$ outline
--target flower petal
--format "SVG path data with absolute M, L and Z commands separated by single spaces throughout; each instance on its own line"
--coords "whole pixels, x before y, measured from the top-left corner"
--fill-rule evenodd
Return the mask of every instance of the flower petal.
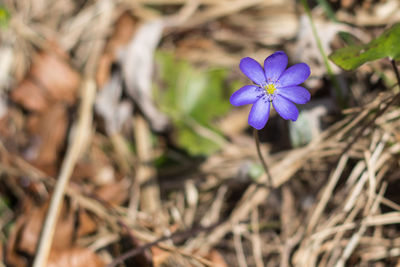
M 245 57 L 247 58 L 243 58 L 240 62 L 239 67 L 243 73 L 255 83 L 259 85 L 264 85 L 266 82 L 265 74 L 263 69 L 259 63 L 253 59 L 249 57 Z
M 299 86 L 288 86 L 290 87 L 285 87 L 277 89 L 277 94 L 282 96 L 291 101 L 298 104 L 303 104 L 307 103 L 310 99 L 311 96 L 308 90 L 303 87 Z
M 287 120 L 289 119 L 293 121 L 296 121 L 298 117 L 299 113 L 297 108 L 294 104 L 284 97 L 277 94 L 272 102 L 272 103 L 274 107 L 278 113 L 281 117 Z
M 257 102 L 255 102 L 251 109 L 250 114 L 249 112 L 248 122 L 251 126 L 258 130 L 263 129 L 266 124 L 267 123 L 270 111 L 270 106 L 271 106 L 270 102 L 267 97 L 262 97 L 264 98 L 260 98 Z
M 258 100 L 262 95 L 263 91 L 260 87 L 253 85 L 247 85 L 234 92 L 230 98 L 230 103 L 235 106 L 245 105 L 248 104 L 252 104 Z
M 264 67 L 265 75 L 267 79 L 268 82 L 273 82 L 277 81 L 287 66 L 288 62 L 288 58 L 286 54 L 282 51 L 278 51 L 267 57 L 264 62 Z
M 299 63 L 292 66 L 285 71 L 283 73 L 279 79 L 278 82 L 278 86 L 280 87 L 284 87 L 296 85 L 303 83 L 309 76 L 310 74 L 310 69 L 308 65 L 304 63 Z

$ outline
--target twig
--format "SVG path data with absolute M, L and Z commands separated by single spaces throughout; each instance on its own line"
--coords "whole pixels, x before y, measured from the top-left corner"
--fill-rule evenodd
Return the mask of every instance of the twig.
M 140 163 L 137 169 L 136 178 L 141 186 L 140 199 L 140 206 L 143 211 L 154 215 L 161 210 L 161 206 L 160 193 L 159 187 L 155 180 L 156 176 L 156 172 L 154 167 L 150 164 L 153 160 L 153 152 L 151 138 L 151 133 L 149 127 L 147 123 L 142 116 L 138 114 L 135 118 L 134 125 L 135 141 L 137 149 L 137 156 Z M 135 207 L 129 207 L 129 210 L 133 209 Z M 162 216 L 157 217 L 162 220 Z
M 81 101 L 78 120 L 70 135 L 71 139 L 71 144 L 68 148 L 63 162 L 61 168 L 47 214 L 41 234 L 35 259 L 34 258 L 33 267 L 42 267 L 47 266 L 49 256 L 57 221 L 61 208 L 67 186 L 75 165 L 84 149 L 89 138 L 93 115 L 92 109 L 96 93 L 96 84 L 94 78 L 98 60 L 105 43 L 104 39 L 94 41 L 92 52 L 89 57 L 85 67 L 85 78 L 81 88 Z M 99 28 L 106 32 L 112 20 L 113 3 L 108 0 L 99 1 L 99 6 L 101 17 Z
M 238 264 L 239 267 L 248 267 L 246 260 L 245 251 L 244 253 L 243 245 L 241 239 L 241 232 L 240 228 L 241 226 L 237 224 L 238 225 L 233 226 L 233 237 L 234 247 L 236 252 L 236 256 Z
M 82 89 L 83 94 L 81 103 L 79 120 L 73 133 L 73 140 L 71 145 L 68 149 L 56 184 L 47 215 L 42 231 L 36 257 L 34 261 L 33 267 L 40 267 L 47 266 L 48 257 L 52 243 L 58 217 L 61 209 L 61 205 L 64 198 L 66 187 L 75 165 L 85 146 L 90 132 L 92 117 L 92 106 L 95 98 L 96 88 L 95 82 L 91 79 L 87 79 L 83 84 Z
M 360 241 L 361 238 L 365 232 L 367 228 L 366 222 L 373 214 L 377 212 L 380 202 L 380 198 L 384 193 L 387 187 L 387 183 L 384 183 L 381 188 L 379 194 L 375 196 L 374 202 L 371 207 L 368 211 L 368 215 L 362 220 L 360 227 L 359 227 L 357 232 L 352 236 L 345 248 L 342 255 L 338 261 L 335 266 L 338 267 L 344 267 L 346 262 L 353 252 L 356 247 Z
M 256 267 L 264 267 L 264 264 L 262 258 L 262 252 L 261 248 L 262 246 L 259 229 L 259 220 L 258 207 L 254 207 L 256 208 L 251 212 L 251 219 L 252 229 L 253 229 L 251 237 L 252 237 L 252 245 L 254 258 Z
M 320 200 L 319 201 L 313 212 L 308 224 L 307 231 L 308 234 L 312 233 L 319 219 L 329 200 L 332 195 L 334 189 L 348 161 L 349 156 L 347 154 L 343 154 L 339 161 L 336 169 L 330 178 L 328 183 L 325 188 Z
M 213 229 L 221 224 L 221 222 L 218 222 L 208 227 L 201 227 L 193 228 L 187 231 L 183 232 L 176 232 L 170 235 L 162 237 L 154 241 L 128 251 L 116 258 L 110 263 L 105 267 L 113 267 L 118 265 L 122 263 L 128 259 L 133 257 L 151 248 L 152 247 L 157 245 L 166 249 L 170 249 L 172 248 L 163 247 L 161 244 L 162 242 L 176 238 L 183 239 L 187 239 L 192 236 L 194 236 L 199 233 L 205 231 L 209 231 Z M 194 257 L 199 261 L 203 261 L 204 259 L 198 257 Z M 183 256 L 188 254 L 181 251 L 180 252 Z M 210 265 L 205 262 L 202 262 L 208 266 Z

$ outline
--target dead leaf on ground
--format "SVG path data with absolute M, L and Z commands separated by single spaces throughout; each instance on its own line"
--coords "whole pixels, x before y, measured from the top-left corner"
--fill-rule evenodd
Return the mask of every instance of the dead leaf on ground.
M 87 157 L 81 160 L 77 163 L 72 175 L 72 181 L 80 184 L 84 184 L 84 181 L 90 181 L 90 185 L 97 186 L 108 185 L 106 184 L 116 183 L 118 174 L 111 162 L 110 157 L 107 152 L 103 150 L 102 146 L 107 146 L 103 142 L 96 139 L 92 142 L 97 144 L 90 147 L 90 149 L 87 153 Z
M 85 210 L 80 210 L 78 214 L 79 217 L 77 221 L 75 217 L 75 212 L 64 204 L 56 228 L 54 236 L 54 241 L 51 250 L 50 262 L 48 266 L 103 266 L 103 264 L 96 254 L 89 250 L 81 248 L 74 247 L 75 238 L 89 234 L 93 232 L 97 229 L 96 223 Z M 28 200 L 24 209 L 24 213 L 20 215 L 10 235 L 7 246 L 7 263 L 16 266 L 28 266 L 28 257 L 33 257 L 36 251 L 38 241 L 47 211 L 48 207 L 48 203 L 38 207 L 32 205 L 32 200 Z M 71 260 L 65 260 L 70 256 Z M 78 227 L 75 226 L 78 221 Z
M 44 112 L 55 101 L 60 101 L 69 105 L 72 105 L 76 99 L 77 90 L 80 83 L 80 74 L 72 68 L 67 62 L 67 58 L 64 56 L 52 51 L 47 51 L 45 52 L 41 52 L 35 56 L 29 74 L 21 84 L 12 90 L 11 95 L 12 100 L 21 105 L 26 109 L 32 111 L 39 111 Z
M 111 69 L 111 65 L 116 62 L 117 55 L 119 50 L 127 44 L 132 37 L 134 32 L 136 28 L 136 21 L 128 12 L 124 12 L 119 18 L 116 22 L 114 27 L 114 31 L 107 44 L 104 53 L 100 59 L 98 68 L 96 78 L 99 88 L 102 88 L 105 84 L 110 78 Z
M 128 197 L 129 193 L 129 189 L 130 183 L 127 178 L 125 178 L 116 183 L 112 183 L 101 186 L 96 190 L 95 195 L 104 201 L 105 201 L 111 204 L 119 205 L 126 201 Z
M 29 116 L 28 125 L 32 134 L 31 143 L 25 152 L 26 158 L 37 166 L 42 167 L 51 166 L 55 167 L 57 160 L 64 145 L 66 138 L 68 123 L 68 114 L 65 106 L 60 104 L 55 104 L 48 109 L 52 111 L 41 114 L 36 114 Z
M 161 266 L 161 264 L 167 260 L 170 255 L 170 252 L 164 250 L 157 247 L 158 246 L 152 246 L 151 249 L 153 257 L 153 263 L 155 267 Z
M 75 247 L 70 249 L 58 250 L 52 250 L 50 254 L 48 263 L 47 267 L 101 267 L 105 265 L 99 256 L 92 251 L 86 248 L 81 248 Z
M 48 98 L 41 88 L 35 84 L 32 80 L 28 79 L 24 79 L 19 86 L 12 90 L 11 95 L 12 100 L 22 105 L 26 109 L 32 111 L 43 111 L 48 109 L 49 102 L 50 102 Z
M 167 251 L 159 248 L 155 246 L 154 245 L 151 249 L 153 257 L 153 263 L 154 267 L 168 267 L 172 266 L 177 267 L 183 267 L 194 266 L 188 260 L 184 258 L 181 254 Z
M 211 250 L 206 258 L 211 262 L 212 262 L 214 267 L 228 267 L 228 265 L 227 263 L 221 254 L 216 250 Z
M 15 226 L 11 232 L 7 245 L 7 263 L 17 266 L 26 266 L 26 255 L 33 257 L 37 247 L 39 236 L 43 226 L 45 216 L 47 215 L 48 203 L 41 206 L 34 206 L 34 201 L 28 199 L 24 202 L 26 203 L 22 213 L 17 220 Z M 73 212 L 64 205 L 55 231 L 54 238 L 58 242 L 53 242 L 53 246 L 52 249 L 62 249 L 69 248 L 72 244 L 74 235 L 75 221 Z
M 25 215 L 25 222 L 21 230 L 19 243 L 18 246 L 19 250 L 24 251 L 32 255 L 35 253 L 37 244 L 41 230 L 42 230 L 44 220 L 47 213 L 48 204 L 38 207 L 34 207 L 29 210 Z M 52 249 L 63 249 L 69 247 L 72 243 L 73 234 L 74 228 L 74 222 L 75 222 L 73 213 L 70 211 L 66 211 L 66 207 L 64 205 L 59 218 L 54 235 L 54 240 L 58 241 L 53 243 Z
M 14 227 L 11 231 L 8 238 L 6 245 L 6 263 L 12 266 L 27 266 L 27 259 L 19 254 L 19 251 L 17 251 L 17 244 L 19 241 L 19 231 L 17 230 L 21 229 L 25 221 L 25 219 L 23 216 L 19 216 L 16 221 Z
M 82 209 L 80 209 L 78 214 L 79 218 L 79 225 L 77 231 L 77 237 L 81 237 L 89 234 L 92 233 L 97 230 L 97 225 L 93 218 L 88 214 L 88 212 Z
M 43 86 L 52 99 L 56 101 L 61 101 L 72 105 L 75 102 L 77 94 L 77 90 L 80 84 L 80 76 L 78 72 L 73 69 L 67 62 L 67 57 L 62 57 L 54 53 L 48 52 L 38 54 L 31 69 L 32 79 Z

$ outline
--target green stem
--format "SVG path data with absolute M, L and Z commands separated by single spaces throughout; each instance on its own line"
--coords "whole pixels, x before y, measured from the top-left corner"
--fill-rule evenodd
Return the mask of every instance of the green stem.
M 268 186 L 272 186 L 272 177 L 269 171 L 269 169 L 263 156 L 261 152 L 260 146 L 259 135 L 258 137 L 258 132 L 254 127 L 253 130 L 253 135 L 255 140 L 257 152 L 259 158 L 267 175 L 267 180 Z
M 327 70 L 329 77 L 332 82 L 335 89 L 336 95 L 338 99 L 340 107 L 345 105 L 344 100 L 340 86 L 338 81 L 337 80 L 329 63 L 328 58 L 325 52 L 320 39 L 314 23 L 312 17 L 312 16 L 307 0 L 301 0 L 301 2 L 310 21 L 311 28 L 315 39 L 317 43 L 317 46 L 323 58 L 324 64 Z

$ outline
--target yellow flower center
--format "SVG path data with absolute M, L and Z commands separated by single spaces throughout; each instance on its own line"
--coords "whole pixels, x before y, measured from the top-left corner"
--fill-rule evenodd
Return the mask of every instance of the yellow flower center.
M 274 85 L 275 84 L 266 84 L 268 85 L 264 86 L 264 88 L 267 92 L 269 95 L 273 95 L 276 89 Z

